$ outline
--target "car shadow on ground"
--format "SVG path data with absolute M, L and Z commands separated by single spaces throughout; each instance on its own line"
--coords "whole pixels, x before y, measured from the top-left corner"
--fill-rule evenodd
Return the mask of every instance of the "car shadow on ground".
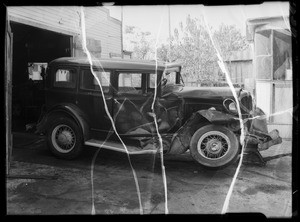
M 125 153 L 99 148 L 88 146 L 83 146 L 83 151 L 78 158 L 71 160 L 66 160 L 57 158 L 48 150 L 45 137 L 27 133 L 14 133 L 13 136 L 12 160 L 17 161 L 60 167 L 65 168 L 65 167 L 70 168 L 84 169 L 88 170 L 92 169 L 92 164 L 94 170 L 108 169 L 110 168 L 126 170 L 130 170 L 134 169 L 147 172 L 153 172 L 161 174 L 161 167 L 163 162 L 167 174 L 175 174 L 179 173 L 183 175 L 200 174 L 205 177 L 219 176 L 220 177 L 232 177 L 234 174 L 238 165 L 239 160 L 232 164 L 224 168 L 218 169 L 210 169 L 202 166 L 195 161 L 191 156 L 188 151 L 184 154 L 170 155 L 164 155 L 162 160 L 159 153 L 155 154 L 142 154 L 128 155 Z M 262 169 L 261 167 L 254 164 L 246 167 Z

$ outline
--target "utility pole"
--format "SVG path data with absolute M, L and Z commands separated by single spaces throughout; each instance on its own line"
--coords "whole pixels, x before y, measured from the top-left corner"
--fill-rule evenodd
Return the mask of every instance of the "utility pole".
M 171 42 L 171 22 L 170 19 L 171 21 L 170 16 L 170 5 L 168 5 L 168 9 L 169 23 L 169 39 Z
M 170 5 L 168 5 L 168 10 L 169 24 L 169 47 L 168 58 L 169 62 L 171 62 L 170 59 L 171 61 L 170 57 L 171 45 L 171 22 L 170 9 Z
M 123 43 L 123 6 L 121 6 L 121 51 L 122 49 L 121 53 L 121 57 L 124 58 L 124 54 Z

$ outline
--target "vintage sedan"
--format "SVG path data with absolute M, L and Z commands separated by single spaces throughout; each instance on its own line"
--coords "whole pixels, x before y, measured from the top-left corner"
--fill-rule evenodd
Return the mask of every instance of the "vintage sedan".
M 86 145 L 115 150 L 132 154 L 149 153 L 180 154 L 189 150 L 190 154 L 197 162 L 206 167 L 215 168 L 227 166 L 237 160 L 244 142 L 254 144 L 256 150 L 268 148 L 273 145 L 282 142 L 277 130 L 268 133 L 265 120 L 259 117 L 265 114 L 253 105 L 251 94 L 243 89 L 235 89 L 239 104 L 241 108 L 242 124 L 239 118 L 236 101 L 229 87 L 186 87 L 181 76 L 181 64 L 152 61 L 116 59 L 94 59 L 90 61 L 86 58 L 65 57 L 56 59 L 49 64 L 45 77 L 45 87 L 46 102 L 43 116 L 37 125 L 37 133 L 46 134 L 48 145 L 53 154 L 61 158 L 71 159 L 77 157 L 82 151 Z M 245 135 L 241 142 L 241 126 Z

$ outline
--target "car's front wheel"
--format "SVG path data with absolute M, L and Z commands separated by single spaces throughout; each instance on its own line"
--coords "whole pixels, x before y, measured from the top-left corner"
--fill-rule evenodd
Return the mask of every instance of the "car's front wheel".
M 56 118 L 53 118 L 50 126 L 47 131 L 47 143 L 50 150 L 55 156 L 66 159 L 72 159 L 76 157 L 80 154 L 82 148 L 82 144 L 83 138 L 81 131 L 77 124 L 71 119 L 66 117 L 60 117 Z
M 211 168 L 218 168 L 227 166 L 232 163 L 237 159 L 239 152 L 239 143 L 235 134 L 231 131 L 225 127 L 221 126 L 213 125 L 207 125 L 202 127 L 195 132 L 191 139 L 190 146 L 190 152 L 192 157 L 199 163 L 204 166 Z

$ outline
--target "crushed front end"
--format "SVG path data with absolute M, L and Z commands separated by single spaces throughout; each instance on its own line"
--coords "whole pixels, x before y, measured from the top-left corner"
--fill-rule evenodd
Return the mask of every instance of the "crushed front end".
M 253 105 L 253 101 L 252 97 L 249 92 L 239 97 L 239 98 L 243 115 L 244 114 L 249 116 L 243 120 L 245 124 L 244 128 L 245 130 L 245 147 L 244 154 L 246 155 L 245 162 L 256 162 L 261 165 L 265 165 L 266 163 L 262 156 L 261 156 L 260 152 L 268 149 L 272 146 L 282 143 L 282 139 L 279 134 L 279 130 L 275 129 L 269 132 L 267 125 L 267 117 L 263 110 Z
M 245 153 L 244 163 L 249 162 L 256 162 L 261 165 L 265 165 L 265 162 L 259 151 L 266 150 L 271 147 L 282 142 L 282 140 L 277 129 L 270 132 L 268 132 L 266 117 L 265 113 L 259 108 L 254 105 L 253 99 L 250 93 L 242 89 L 236 92 L 237 94 L 241 111 L 244 128 L 244 133 L 245 137 L 244 144 L 244 155 Z M 229 96 L 223 99 L 223 109 L 218 106 L 207 109 L 202 109 L 195 112 L 176 133 L 173 137 L 169 151 L 170 154 L 179 154 L 185 152 L 189 147 L 191 138 L 196 130 L 208 124 L 212 124 L 222 126 L 224 126 L 234 133 L 239 139 L 241 134 L 241 126 L 237 108 L 234 98 Z

